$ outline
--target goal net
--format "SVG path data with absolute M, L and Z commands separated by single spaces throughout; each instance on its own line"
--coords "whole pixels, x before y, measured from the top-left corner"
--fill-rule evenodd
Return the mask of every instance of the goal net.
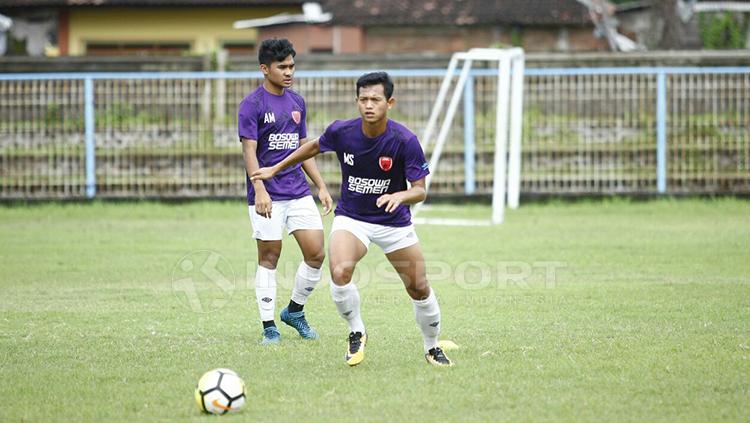
M 523 109 L 523 82 L 525 62 L 524 50 L 520 48 L 503 49 L 473 48 L 468 51 L 454 53 L 450 62 L 421 140 L 423 148 L 426 152 L 433 139 L 437 124 L 454 79 L 459 62 L 463 63 L 449 102 L 429 160 L 430 173 L 426 179 L 426 187 L 428 191 L 433 177 L 437 171 L 443 149 L 447 139 L 473 63 L 482 61 L 497 62 L 497 89 L 496 122 L 494 148 L 492 201 L 492 215 L 490 220 L 451 219 L 428 218 L 419 216 L 424 204 L 420 203 L 413 208 L 414 223 L 458 225 L 484 225 L 499 224 L 503 222 L 507 198 L 507 206 L 514 209 L 519 206 L 520 184 L 521 144 Z

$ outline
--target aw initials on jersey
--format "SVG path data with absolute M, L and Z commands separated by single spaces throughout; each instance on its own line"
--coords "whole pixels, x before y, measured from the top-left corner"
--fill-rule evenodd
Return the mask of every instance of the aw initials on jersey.
M 264 115 L 264 119 L 263 123 L 275 123 L 276 121 L 275 116 L 273 112 L 266 112 Z
M 354 166 L 354 154 L 352 153 L 344 153 L 343 157 L 346 164 L 350 166 Z

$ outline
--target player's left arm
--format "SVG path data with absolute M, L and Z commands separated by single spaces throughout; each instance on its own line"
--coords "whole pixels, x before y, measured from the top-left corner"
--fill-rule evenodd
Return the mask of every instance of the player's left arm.
M 410 183 L 410 187 L 405 190 L 380 196 L 376 201 L 376 204 L 379 208 L 385 206 L 385 211 L 391 213 L 397 209 L 401 204 L 415 204 L 424 201 L 427 195 L 425 179 L 429 172 L 428 166 L 422 149 L 416 136 L 412 136 L 404 145 L 403 157 L 405 158 L 405 177 Z
M 385 206 L 385 211 L 391 213 L 397 209 L 401 204 L 415 204 L 424 201 L 427 195 L 425 185 L 425 177 L 414 181 L 410 181 L 411 185 L 407 190 L 382 195 L 376 200 L 376 204 L 379 208 Z
M 331 196 L 323 179 L 317 167 L 316 162 L 314 157 L 310 157 L 302 162 L 302 167 L 305 173 L 307 174 L 318 189 L 318 197 L 324 207 L 323 214 L 325 216 L 331 212 L 333 203 Z M 309 141 L 306 138 L 300 141 L 300 145 L 303 145 Z

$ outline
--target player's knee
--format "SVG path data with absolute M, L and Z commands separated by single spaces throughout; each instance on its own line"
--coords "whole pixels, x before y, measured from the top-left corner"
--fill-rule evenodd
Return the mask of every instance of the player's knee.
M 272 269 L 276 268 L 280 256 L 279 252 L 272 250 L 264 251 L 259 252 L 259 264 L 264 267 Z
M 310 254 L 305 254 L 304 261 L 310 266 L 316 268 L 320 268 L 322 265 L 325 258 L 325 253 L 323 247 Z
M 411 285 L 407 287 L 407 292 L 411 298 L 417 300 L 421 300 L 425 299 L 429 296 L 430 292 L 430 287 L 426 280 L 423 280 Z
M 333 282 L 338 285 L 342 285 L 346 284 L 350 282 L 352 278 L 354 269 L 348 266 L 336 266 L 331 270 Z

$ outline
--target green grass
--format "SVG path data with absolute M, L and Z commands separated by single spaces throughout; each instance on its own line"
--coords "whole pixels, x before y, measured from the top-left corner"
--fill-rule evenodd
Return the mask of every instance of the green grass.
M 364 260 L 359 273 L 364 317 L 370 336 L 365 363 L 352 369 L 343 363 L 346 329 L 330 299 L 326 284 L 316 291 L 305 309 L 322 337 L 318 342 L 302 342 L 288 327 L 282 327 L 283 344 L 276 348 L 262 348 L 252 282 L 255 250 L 245 209 L 241 201 L 179 204 L 137 203 L 50 204 L 0 207 L 0 397 L 4 399 L 0 421 L 209 421 L 196 410 L 191 393 L 201 373 L 215 367 L 231 367 L 243 376 L 249 387 L 248 407 L 229 421 L 547 421 L 749 421 L 750 413 L 750 203 L 738 200 L 628 201 L 534 204 L 507 213 L 503 226 L 473 228 L 422 226 L 418 229 L 443 314 L 443 337 L 457 342 L 462 348 L 449 354 L 458 365 L 450 369 L 434 369 L 425 364 L 410 302 L 376 246 Z M 189 306 L 185 294 L 172 285 L 186 254 L 208 249 L 220 253 L 219 271 L 236 279 L 230 296 L 194 273 L 202 314 Z M 280 304 L 288 298 L 291 277 L 300 257 L 297 247 L 287 239 L 280 266 Z M 463 217 L 489 215 L 488 208 L 436 206 L 429 213 Z M 207 253 L 197 253 L 187 258 L 201 264 Z M 548 266 L 555 266 L 555 278 L 547 279 Z

